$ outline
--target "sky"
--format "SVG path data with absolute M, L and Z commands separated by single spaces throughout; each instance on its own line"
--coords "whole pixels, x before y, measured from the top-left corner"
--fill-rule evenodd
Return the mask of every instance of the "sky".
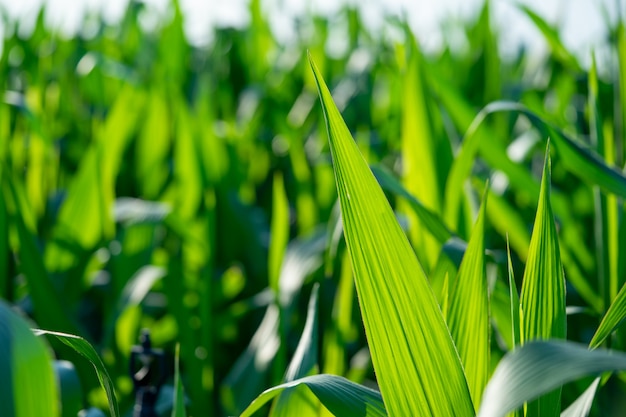
M 519 3 L 527 5 L 559 28 L 565 45 L 576 53 L 583 62 L 588 62 L 591 49 L 601 44 L 607 32 L 605 13 L 614 21 L 620 8 L 624 17 L 624 0 L 491 0 L 494 24 L 500 35 L 500 49 L 505 54 L 523 44 L 534 54 L 545 52 L 547 48 L 540 33 L 514 4 Z M 275 34 L 281 39 L 288 39 L 293 32 L 293 16 L 304 14 L 308 10 L 330 15 L 339 9 L 341 4 L 350 3 L 358 5 L 367 23 L 373 27 L 380 27 L 384 13 L 400 14 L 406 12 L 411 26 L 417 34 L 424 49 L 435 50 L 442 42 L 441 22 L 446 18 L 466 20 L 476 15 L 484 0 L 267 0 L 263 0 L 263 7 L 270 19 Z M 41 4 L 47 3 L 47 21 L 69 34 L 76 31 L 86 10 L 101 10 L 108 21 L 115 22 L 122 14 L 129 0 L 0 0 L 0 5 L 6 8 L 11 16 L 33 21 Z M 186 21 L 186 35 L 195 44 L 203 44 L 210 40 L 211 26 L 216 24 L 242 26 L 248 21 L 247 8 L 248 0 L 180 0 Z M 158 13 L 163 13 L 167 10 L 168 0 L 147 0 L 151 7 Z

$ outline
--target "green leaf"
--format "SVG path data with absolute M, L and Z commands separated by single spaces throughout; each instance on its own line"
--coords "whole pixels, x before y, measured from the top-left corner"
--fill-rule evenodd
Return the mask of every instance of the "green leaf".
M 23 196 L 23 190 L 12 181 L 7 178 L 4 182 L 3 186 L 4 197 L 12 224 L 16 230 L 20 249 L 16 250 L 19 263 L 19 268 L 26 278 L 28 283 L 29 294 L 33 302 L 35 317 L 39 324 L 70 332 L 77 332 L 76 324 L 70 317 L 60 296 L 44 265 L 43 257 L 36 244 L 34 233 L 28 229 L 25 223 L 25 211 L 19 203 Z
M 626 316 L 626 285 L 624 285 L 604 316 L 593 337 L 589 344 L 590 349 L 594 349 L 600 346 L 605 340 L 622 322 Z
M 598 386 L 602 378 L 598 377 L 592 383 L 568 408 L 561 413 L 560 417 L 588 417 Z
M 445 224 L 437 214 L 429 209 L 417 198 L 413 195 L 386 169 L 382 166 L 372 166 L 371 169 L 383 190 L 390 192 L 405 199 L 411 207 L 422 224 L 440 243 L 444 243 L 453 236 Z
M 325 407 L 337 417 L 386 417 L 387 413 L 380 394 L 376 391 L 354 383 L 342 377 L 322 374 L 310 376 L 276 386 L 265 391 L 252 402 L 239 417 L 246 417 L 253 416 L 261 407 L 285 390 L 291 388 L 305 386 L 318 398 Z
M 548 144 L 545 160 L 539 200 L 522 286 L 520 299 L 521 323 L 521 343 L 524 344 L 536 339 L 566 338 L 565 284 L 559 251 L 558 239 L 550 202 L 550 161 Z M 560 389 L 528 406 L 528 416 L 540 415 L 545 416 L 558 415 L 560 407 Z
M 177 343 L 175 353 L 175 363 L 174 386 L 174 397 L 173 402 L 172 417 L 186 417 L 185 402 L 184 389 L 181 378 L 180 373 L 180 344 Z
M 316 79 L 329 137 L 347 245 L 351 257 L 363 320 L 379 385 L 388 410 L 393 415 L 430 415 L 434 416 L 473 415 L 474 411 L 461 363 L 439 307 L 425 275 L 384 194 L 353 140 L 315 64 L 309 56 L 310 64 Z
M 541 31 L 552 52 L 553 56 L 571 70 L 580 71 L 581 69 L 574 55 L 570 53 L 566 46 L 562 42 L 556 29 L 548 24 L 546 21 L 528 7 L 520 4 L 519 7 L 533 22 L 537 28 Z
M 431 128 L 428 95 L 422 79 L 422 57 L 411 31 L 407 31 L 410 57 L 403 77 L 404 91 L 402 98 L 401 152 L 403 173 L 402 177 L 403 183 L 409 193 L 421 201 L 427 208 L 436 212 L 440 211 L 441 202 L 440 189 L 437 171 L 438 162 L 436 138 Z M 407 214 L 410 224 L 408 234 L 414 248 L 425 267 L 429 270 L 434 267 L 441 245 L 430 236 L 424 233 L 423 221 L 414 213 L 409 210 Z
M 18 417 L 47 416 L 55 417 L 60 416 L 58 391 L 49 348 L 43 341 L 33 335 L 26 321 L 15 313 L 4 301 L 0 300 L 0 400 L 3 415 Z
M 561 161 L 568 171 L 577 176 L 582 180 L 599 186 L 606 191 L 626 198 L 626 177 L 622 173 L 606 164 L 593 150 L 555 126 L 545 121 L 538 115 L 523 105 L 515 102 L 503 101 L 496 101 L 485 106 L 476 117 L 473 124 L 477 125 L 481 123 L 487 115 L 500 112 L 512 112 L 522 114 L 538 129 L 545 138 L 549 137 L 560 156 Z
M 551 341 L 549 342 L 531 342 L 509 353 L 501 360 L 484 392 L 483 399 L 478 417 L 500 417 L 520 407 L 525 403 L 564 384 L 586 376 L 597 375 L 609 371 L 626 370 L 626 355 L 620 352 L 599 349 L 592 351 L 588 350 L 584 345 L 563 341 Z
M 509 246 L 507 241 L 507 265 L 509 286 L 510 298 L 511 329 L 512 335 L 512 351 L 520 342 L 520 317 L 519 313 L 520 309 L 520 301 L 514 275 Z
M 306 321 L 303 332 L 295 352 L 285 375 L 284 382 L 290 382 L 316 372 L 318 359 L 317 320 L 317 304 L 319 288 L 319 284 L 315 283 L 309 302 Z M 314 417 L 318 417 L 318 405 L 312 393 L 294 387 L 286 389 L 280 394 L 273 407 L 270 415 L 273 417 L 284 416 L 293 416 L 295 415 L 303 417 L 309 416 Z
M 74 335 L 38 329 L 33 329 L 35 335 L 46 335 L 55 337 L 58 340 L 68 346 L 88 360 L 94 368 L 101 386 L 105 390 L 109 404 L 109 410 L 112 417 L 120 417 L 120 415 L 113 382 L 104 364 L 90 343 L 81 337 Z
M 490 361 L 490 333 L 488 287 L 485 266 L 484 226 L 487 201 L 487 191 L 485 190 L 482 205 L 454 285 L 448 315 L 448 321 L 451 333 L 457 347 L 462 362 L 475 409 L 479 408 L 481 395 L 488 380 Z
M 274 175 L 273 182 L 272 212 L 270 236 L 269 258 L 268 263 L 269 285 L 277 295 L 279 290 L 278 286 L 281 267 L 289 238 L 289 206 L 285 190 L 284 182 L 282 174 L 278 173 Z

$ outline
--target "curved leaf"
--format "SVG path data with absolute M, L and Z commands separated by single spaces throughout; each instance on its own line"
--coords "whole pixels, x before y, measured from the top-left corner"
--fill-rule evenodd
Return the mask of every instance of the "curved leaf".
M 2 415 L 18 417 L 45 416 L 55 417 L 60 416 L 58 405 L 59 396 L 49 348 L 44 341 L 34 336 L 30 330 L 27 322 L 15 313 L 11 309 L 4 301 L 0 299 L 0 402 L 2 409 Z
M 329 137 L 347 245 L 352 261 L 359 301 L 376 375 L 386 405 L 391 415 L 430 415 L 434 416 L 473 415 L 474 411 L 461 363 L 440 309 L 425 275 L 384 194 L 353 140 L 315 64 L 309 56 L 310 64 L 316 79 Z
M 323 405 L 337 417 L 386 417 L 387 413 L 380 394 L 376 391 L 354 383 L 342 377 L 322 374 L 309 376 L 268 389 L 253 401 L 240 417 L 247 417 L 251 416 L 269 401 L 287 389 L 297 387 L 302 385 L 306 387 L 320 400 Z
M 35 335 L 47 335 L 52 336 L 73 349 L 88 360 L 95 368 L 98 379 L 107 396 L 109 404 L 109 410 L 112 417 L 120 417 L 119 411 L 113 383 L 104 364 L 90 343 L 81 337 L 74 335 L 44 330 L 38 329 L 33 329 Z
M 597 375 L 609 371 L 626 370 L 626 354 L 618 352 L 599 349 L 591 352 L 583 345 L 562 341 L 551 341 L 549 342 L 531 342 L 507 354 L 499 363 L 485 390 L 478 417 L 500 417 L 520 407 L 525 403 L 564 384 L 586 376 Z

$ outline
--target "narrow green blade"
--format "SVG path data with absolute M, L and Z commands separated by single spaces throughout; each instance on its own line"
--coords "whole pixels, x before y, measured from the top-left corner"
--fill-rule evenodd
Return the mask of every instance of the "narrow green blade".
M 47 335 L 52 336 L 73 349 L 88 360 L 93 366 L 102 387 L 105 391 L 109 402 L 109 410 L 112 417 L 118 417 L 122 415 L 119 412 L 118 405 L 115 393 L 113 382 L 104 364 L 90 343 L 81 337 L 74 335 L 44 330 L 36 329 L 34 331 L 36 335 Z
M 560 341 L 549 342 L 532 342 L 509 353 L 501 360 L 485 390 L 478 417 L 499 417 L 520 407 L 525 403 L 564 384 L 586 376 L 597 375 L 607 371 L 626 370 L 626 355 L 620 352 L 599 349 L 594 351 L 587 350 L 586 346 L 570 342 Z
M 550 161 L 548 144 L 545 160 L 539 200 L 522 286 L 520 300 L 521 322 L 521 344 L 537 339 L 566 338 L 565 285 L 559 250 L 558 240 L 550 200 Z M 560 410 L 560 389 L 528 405 L 527 416 L 557 416 Z
M 405 92 L 402 96 L 402 108 L 401 143 L 403 174 L 403 183 L 409 193 L 421 201 L 428 209 L 438 212 L 440 208 L 440 200 L 437 167 L 438 162 L 435 136 L 431 128 L 427 93 L 422 78 L 422 56 L 415 40 L 408 30 L 410 56 L 403 79 Z M 404 210 L 407 215 L 411 226 L 408 232 L 409 237 L 416 251 L 424 266 L 429 270 L 434 266 L 442 245 L 425 232 L 422 220 L 411 210 Z
M 180 345 L 177 343 L 175 353 L 175 364 L 174 387 L 174 396 L 172 413 L 172 417 L 186 417 L 185 403 L 184 388 L 181 380 L 180 369 Z
M 308 388 L 335 417 L 386 417 L 387 413 L 379 392 L 354 383 L 342 377 L 322 374 L 309 376 L 268 389 L 256 398 L 239 417 L 250 417 L 268 402 L 286 389 L 303 386 Z
M 574 55 L 570 53 L 566 46 L 562 42 L 559 36 L 557 29 L 548 24 L 544 19 L 528 7 L 523 5 L 518 6 L 533 22 L 543 35 L 551 50 L 554 57 L 564 65 L 573 71 L 580 71 L 580 67 Z
M 516 283 L 515 280 L 511 258 L 510 250 L 507 239 L 507 265 L 509 285 L 510 299 L 511 325 L 513 351 L 520 342 L 520 317 L 519 313 L 520 309 L 520 301 Z
M 285 375 L 284 382 L 290 382 L 300 378 L 317 372 L 317 367 L 318 353 L 317 348 L 318 344 L 317 335 L 318 331 L 317 318 L 317 302 L 319 289 L 319 285 L 317 282 L 313 289 L 308 306 L 307 317 L 302 335 L 292 359 Z M 283 416 L 285 417 L 297 415 L 303 417 L 317 417 L 319 413 L 319 405 L 312 392 L 295 388 L 288 388 L 281 393 L 274 404 L 270 416 L 275 417 Z
M 459 358 L 444 319 L 424 273 L 385 196 L 353 140 L 314 62 L 309 58 L 317 83 L 329 136 L 347 246 L 351 256 L 359 300 L 373 363 L 382 395 L 390 414 L 400 416 L 417 415 L 446 416 L 455 415 L 472 416 L 474 412 L 467 384 Z
M 487 200 L 487 192 L 485 191 L 482 205 L 460 268 L 452 294 L 448 319 L 451 333 L 457 347 L 466 375 L 474 406 L 477 410 L 480 403 L 480 398 L 488 380 L 490 360 L 490 333 L 488 287 L 485 266 L 484 226 Z
M 589 347 L 592 349 L 599 347 L 604 341 L 623 321 L 626 316 L 626 285 L 622 287 L 622 288 L 604 316 L 591 341 Z

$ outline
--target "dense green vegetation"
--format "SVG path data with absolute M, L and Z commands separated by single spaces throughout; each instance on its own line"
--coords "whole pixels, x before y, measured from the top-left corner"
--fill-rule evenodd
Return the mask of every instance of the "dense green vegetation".
M 168 353 L 167 376 L 159 407 L 161 415 L 184 416 L 183 389 L 187 415 L 366 415 L 498 416 L 518 409 L 517 415 L 616 416 L 623 411 L 626 382 L 618 371 L 626 368 L 626 334 L 618 326 L 626 314 L 626 222 L 623 217 L 626 194 L 626 31 L 622 20 L 612 24 L 601 55 L 586 69 L 562 43 L 556 30 L 527 8 L 518 10 L 543 34 L 551 54 L 539 59 L 520 50 L 502 59 L 487 3 L 474 20 L 457 29 L 465 35 L 465 46 L 445 44 L 438 53 L 425 54 L 404 21 L 390 16 L 380 33 L 368 30 L 357 10 L 347 7 L 334 17 L 306 16 L 297 26 L 298 36 L 283 44 L 274 36 L 258 0 L 252 0 L 247 28 L 216 28 L 209 47 L 192 47 L 184 37 L 181 8 L 174 0 L 170 17 L 151 29 L 140 25 L 143 4 L 132 1 L 119 25 L 110 26 L 99 15 L 86 18 L 85 30 L 68 40 L 45 26 L 42 10 L 32 33 L 24 34 L 17 22 L 7 22 L 0 64 L 0 324 L 0 400 L 14 416 L 41 416 L 32 399 L 55 417 L 51 356 L 72 362 L 77 374 L 60 372 L 63 417 L 93 406 L 120 415 L 132 415 L 133 387 L 129 372 L 130 353 L 143 328 L 150 329 L 153 345 Z M 336 35 L 347 47 L 331 47 Z

